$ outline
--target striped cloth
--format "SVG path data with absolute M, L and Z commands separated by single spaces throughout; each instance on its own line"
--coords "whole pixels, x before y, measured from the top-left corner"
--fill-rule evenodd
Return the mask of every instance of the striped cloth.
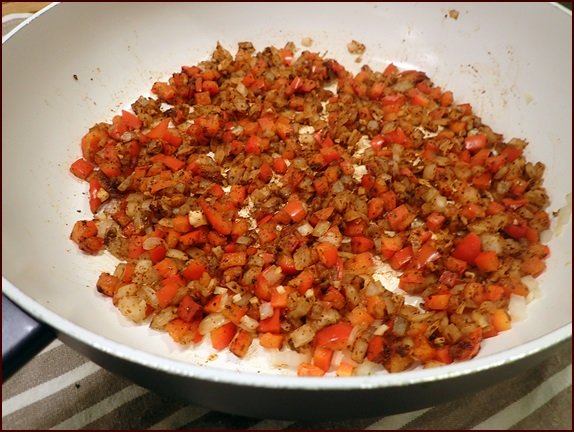
M 160 430 L 183 429 L 191 430 L 226 429 L 277 430 L 279 429 L 335 430 L 383 430 L 387 429 L 432 430 L 463 429 L 572 430 L 572 389 L 571 340 L 563 344 L 553 356 L 535 368 L 475 394 L 431 408 L 386 417 L 322 422 L 281 421 L 249 418 L 212 411 L 201 407 L 161 397 L 99 367 L 59 341 L 54 341 L 2 386 L 2 430 L 59 429 L 121 430 Z

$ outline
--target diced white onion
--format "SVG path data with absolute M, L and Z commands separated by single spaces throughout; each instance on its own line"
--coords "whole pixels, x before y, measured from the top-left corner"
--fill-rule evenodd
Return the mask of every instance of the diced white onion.
M 228 289 L 224 287 L 220 286 L 216 286 L 213 292 L 218 295 L 221 294 L 226 294 L 228 291 Z
M 527 306 L 526 299 L 522 296 L 511 294 L 511 295 L 508 307 L 508 311 L 512 321 L 519 321 L 525 319 L 527 315 Z
M 190 223 L 193 227 L 197 227 L 205 225 L 207 225 L 207 221 L 205 217 L 201 211 L 199 210 L 191 210 L 188 215 L 188 218 Z
M 166 255 L 167 257 L 179 260 L 185 261 L 188 259 L 188 255 L 184 252 L 178 249 L 173 249 L 173 248 L 167 250 Z
M 431 164 L 426 165 L 423 171 L 423 178 L 429 180 L 430 180 L 434 179 L 436 172 L 436 165 L 431 163 Z
M 485 233 L 480 236 L 482 244 L 482 249 L 485 251 L 492 251 L 496 252 L 499 256 L 503 251 L 504 246 L 504 242 L 502 238 L 495 234 Z
M 135 274 L 142 274 L 150 270 L 153 266 L 153 264 L 151 260 L 145 260 L 141 259 L 143 260 L 138 260 L 135 266 L 134 271 Z
M 383 336 L 388 329 L 391 327 L 387 326 L 389 325 L 383 324 L 376 328 L 373 334 L 377 336 Z
M 241 244 L 246 245 L 251 243 L 252 241 L 253 240 L 249 237 L 245 236 L 240 236 L 237 240 L 236 242 L 239 244 Z
M 96 221 L 97 232 L 97 236 L 101 238 L 105 237 L 107 232 L 114 226 L 115 222 L 112 220 L 106 217 L 103 218 Z
M 292 343 L 295 348 L 298 348 L 312 341 L 315 335 L 315 331 L 309 324 L 305 324 L 294 330 L 290 335 L 290 338 Z
M 342 351 L 335 351 L 333 354 L 331 364 L 334 367 L 338 367 L 345 358 L 346 357 L 344 352 Z
M 145 250 L 149 250 L 153 249 L 158 246 L 163 244 L 163 240 L 159 237 L 147 237 L 142 244 L 143 249 Z
M 312 235 L 315 237 L 320 237 L 324 235 L 327 232 L 331 225 L 329 221 L 321 221 L 316 224 L 316 225 L 313 230 Z
M 105 189 L 101 188 L 97 191 L 96 195 L 102 202 L 107 200 L 110 196 L 108 192 Z
M 381 366 L 377 364 L 366 359 L 364 361 L 357 366 L 355 370 L 355 374 L 358 376 L 365 376 L 372 375 L 381 370 Z
M 343 192 L 345 190 L 345 186 L 343 184 L 340 180 L 338 180 L 334 182 L 332 186 L 332 192 L 337 193 Z
M 347 342 L 347 346 L 351 348 L 354 344 L 359 334 L 359 332 L 361 329 L 361 327 L 359 326 L 354 326 L 351 331 L 348 338 Z
M 236 136 L 240 136 L 243 132 L 244 130 L 242 126 L 238 125 L 235 125 L 231 130 L 232 133 Z
M 137 296 L 127 296 L 119 299 L 117 303 L 117 307 L 123 315 L 130 319 L 136 323 L 138 323 L 144 320 L 146 316 L 146 311 L 147 305 L 144 299 L 140 298 Z
M 296 370 L 301 363 L 310 361 L 310 355 L 302 354 L 290 349 L 286 349 L 282 350 L 269 350 L 271 359 L 271 363 L 276 367 L 286 368 Z
M 325 235 L 321 236 L 318 240 L 321 242 L 329 243 L 337 247 L 338 248 L 341 244 L 343 239 L 342 236 L 336 234 L 331 232 L 327 232 Z
M 248 91 L 245 85 L 241 82 L 239 82 L 236 87 L 236 91 L 241 95 L 244 97 L 247 96 L 248 92 Z
M 213 330 L 218 328 L 226 324 L 229 320 L 220 313 L 211 313 L 204 318 L 200 323 L 198 329 L 201 335 L 205 335 L 209 333 Z
M 153 329 L 162 329 L 172 320 L 177 317 L 177 308 L 173 307 L 169 307 L 161 310 L 160 312 L 155 315 L 150 323 L 150 327 Z
M 401 155 L 404 149 L 405 148 L 401 145 L 396 143 L 393 143 L 391 147 L 393 161 L 398 162 L 400 162 L 401 159 Z
M 526 302 L 528 303 L 539 296 L 540 294 L 539 283 L 533 276 L 528 275 L 521 278 L 521 282 L 525 284 L 529 290 L 529 293 L 526 298 Z
M 443 209 L 446 207 L 447 203 L 447 198 L 441 195 L 439 195 L 435 198 L 434 202 L 435 206 L 439 209 Z
M 314 229 L 312 225 L 307 222 L 304 222 L 304 223 L 300 225 L 297 227 L 297 231 L 304 237 L 305 237 L 312 233 Z
M 394 322 L 393 329 L 393 333 L 398 336 L 404 336 L 406 333 L 408 323 L 406 319 L 400 316 L 397 316 Z
M 173 219 L 171 218 L 163 218 L 158 221 L 159 226 L 160 225 L 169 228 L 173 228 Z
M 365 292 L 366 296 L 372 296 L 380 294 L 382 294 L 385 290 L 381 283 L 377 281 L 370 281 L 367 285 L 365 289 Z
M 281 268 L 277 266 L 273 265 L 264 271 L 263 275 L 264 279 L 272 286 L 276 284 L 281 281 L 283 277 L 283 273 Z
M 259 324 L 260 323 L 256 320 L 252 318 L 247 315 L 245 315 L 240 319 L 239 326 L 242 328 L 247 331 L 252 332 L 256 330 Z
M 259 307 L 260 319 L 264 319 L 268 318 L 272 316 L 274 312 L 273 308 L 270 302 L 262 302 Z
M 484 328 L 488 327 L 490 323 L 489 322 L 487 318 L 482 314 L 476 310 L 473 310 L 471 314 L 472 319 L 482 328 Z

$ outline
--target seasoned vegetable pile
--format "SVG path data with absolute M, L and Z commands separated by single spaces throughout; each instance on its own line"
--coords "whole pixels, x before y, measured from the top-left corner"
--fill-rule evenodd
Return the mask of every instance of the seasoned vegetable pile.
M 89 183 L 89 204 L 95 218 L 76 222 L 70 238 L 85 252 L 93 255 L 107 250 L 121 261 L 115 270 L 100 275 L 97 287 L 129 319 L 169 333 L 175 342 L 193 346 L 207 337 L 215 350 L 228 349 L 238 357 L 247 357 L 255 343 L 269 349 L 294 350 L 307 355 L 296 371 L 303 376 L 356 374 L 358 365 L 376 362 L 390 372 L 467 360 L 477 355 L 482 341 L 510 328 L 509 304 L 528 298 L 533 279 L 544 271 L 549 249 L 540 242 L 540 233 L 549 228 L 548 197 L 542 185 L 544 165 L 524 160 L 525 141 L 514 138 L 508 141 L 481 122 L 469 103 L 456 103 L 452 93 L 437 86 L 421 71 L 400 71 L 392 64 L 379 72 L 365 66 L 355 75 L 335 60 L 307 50 L 296 56 L 294 44 L 258 51 L 245 41 L 234 56 L 218 44 L 210 59 L 195 66 L 184 66 L 167 81 L 154 83 L 151 97 L 141 97 L 109 123 L 96 123 L 81 140 L 82 158 L 70 165 L 73 174 Z M 378 276 L 395 273 L 399 288 L 389 286 Z

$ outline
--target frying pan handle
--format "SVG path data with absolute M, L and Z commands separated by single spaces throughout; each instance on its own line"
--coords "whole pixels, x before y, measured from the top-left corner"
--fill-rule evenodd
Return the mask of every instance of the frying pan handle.
M 31 359 L 42 349 L 56 337 L 52 329 L 45 325 L 40 323 L 24 312 L 6 297 L 2 293 L 2 380 L 6 380 Z

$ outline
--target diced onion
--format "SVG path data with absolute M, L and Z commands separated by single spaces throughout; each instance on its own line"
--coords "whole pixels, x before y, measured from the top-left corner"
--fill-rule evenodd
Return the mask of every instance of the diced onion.
M 239 244 L 246 245 L 252 243 L 252 239 L 249 237 L 245 236 L 241 236 L 239 237 L 238 237 L 236 242 Z
M 149 237 L 144 240 L 142 246 L 144 250 L 149 250 L 154 249 L 154 248 L 163 244 L 163 240 L 159 237 Z
M 394 322 L 393 329 L 393 333 L 398 336 L 404 336 L 406 333 L 407 328 L 408 324 L 407 320 L 400 316 L 397 316 Z
M 228 290 L 227 288 L 220 286 L 216 286 L 214 289 L 213 293 L 217 295 L 222 294 L 227 294 Z
M 259 324 L 260 323 L 256 320 L 252 318 L 247 315 L 245 315 L 240 319 L 239 326 L 242 328 L 247 331 L 252 332 L 256 330 Z
M 158 221 L 158 224 L 164 227 L 171 228 L 173 228 L 173 219 L 171 218 L 163 218 Z
M 193 210 L 189 212 L 188 217 L 190 224 L 194 227 L 199 227 L 205 225 L 207 225 L 207 221 L 205 217 L 201 211 L 199 210 Z
M 169 307 L 160 311 L 159 313 L 154 316 L 149 326 L 154 329 L 162 329 L 172 320 L 177 317 L 177 308 L 173 307 Z
M 508 308 L 508 312 L 513 322 L 514 321 L 519 321 L 525 319 L 527 315 L 527 306 L 526 299 L 522 296 L 511 294 L 509 303 Z
M 358 365 L 355 369 L 355 375 L 360 376 L 367 376 L 372 375 L 381 370 L 382 368 L 381 366 L 377 364 L 366 359 L 363 362 Z
M 315 237 L 320 237 L 324 235 L 328 230 L 330 227 L 330 222 L 326 221 L 321 221 L 316 224 L 316 225 L 313 230 L 312 235 Z
M 313 232 L 314 229 L 312 225 L 311 226 L 308 222 L 304 222 L 304 223 L 300 225 L 297 227 L 297 231 L 304 237 L 306 237 Z
M 301 363 L 310 361 L 310 356 L 308 355 L 299 353 L 295 351 L 288 349 L 283 350 L 273 350 L 270 352 L 271 356 L 271 363 L 276 367 L 281 367 L 291 369 L 296 369 Z
M 494 251 L 499 255 L 503 252 L 504 244 L 504 240 L 499 236 L 495 234 L 485 233 L 480 236 L 482 244 L 482 249 L 485 251 Z
M 248 93 L 248 91 L 245 85 L 241 82 L 237 84 L 236 89 L 237 92 L 244 97 L 246 97 Z
M 294 347 L 298 348 L 312 341 L 315 335 L 315 330 L 308 324 L 304 324 L 293 331 L 290 336 L 291 341 Z
M 152 261 L 150 260 L 138 260 L 135 266 L 134 272 L 137 274 L 142 274 L 152 269 L 153 265 Z
M 327 232 L 325 235 L 321 236 L 318 240 L 321 242 L 329 243 L 337 247 L 337 248 L 342 244 L 342 240 L 343 240 L 342 236 L 338 236 L 337 234 L 331 232 Z
M 270 302 L 262 302 L 259 307 L 260 319 L 262 320 L 268 318 L 272 316 L 274 312 L 273 308 Z
M 332 192 L 337 193 L 343 192 L 345 189 L 345 187 L 343 183 L 339 180 L 338 180 L 333 183 L 332 188 L 331 187 Z
M 272 286 L 276 284 L 281 281 L 283 277 L 283 273 L 281 267 L 280 267 L 273 265 L 269 267 L 262 274 L 265 280 Z
M 527 303 L 538 297 L 540 295 L 539 288 L 539 282 L 533 277 L 529 275 L 528 275 L 521 278 L 521 282 L 525 284 L 528 288 L 529 289 L 529 293 L 526 298 Z
M 423 178 L 427 180 L 431 180 L 434 179 L 436 172 L 436 168 L 437 168 L 435 164 L 429 164 L 427 165 L 426 165 L 423 171 Z
M 402 153 L 404 148 L 402 145 L 398 144 L 394 143 L 396 144 L 392 144 L 391 149 L 392 153 L 393 161 L 398 162 L 400 162 Z
M 98 219 L 96 224 L 98 232 L 98 234 L 97 232 L 98 237 L 104 238 L 105 237 L 107 232 L 115 225 L 114 221 L 106 217 L 104 217 L 106 218 Z
M 185 261 L 188 259 L 188 255 L 184 252 L 178 249 L 172 248 L 167 250 L 166 255 L 167 257 L 183 261 Z
M 443 209 L 446 207 L 447 203 L 447 198 L 441 195 L 439 195 L 435 198 L 434 202 L 435 206 L 439 209 Z
M 391 327 L 387 326 L 389 325 L 383 324 L 376 328 L 373 334 L 374 335 L 379 336 L 383 336 L 388 329 Z
M 354 326 L 351 331 L 347 340 L 347 344 L 349 347 L 353 346 L 358 336 L 361 329 L 361 327 L 359 326 Z
M 368 296 L 372 296 L 382 294 L 385 290 L 381 283 L 377 281 L 370 281 L 366 286 L 365 291 L 365 295 Z
M 205 335 L 209 333 L 213 330 L 218 328 L 224 325 L 229 321 L 223 314 L 219 313 L 211 313 L 202 320 L 199 325 L 198 330 L 200 334 Z

